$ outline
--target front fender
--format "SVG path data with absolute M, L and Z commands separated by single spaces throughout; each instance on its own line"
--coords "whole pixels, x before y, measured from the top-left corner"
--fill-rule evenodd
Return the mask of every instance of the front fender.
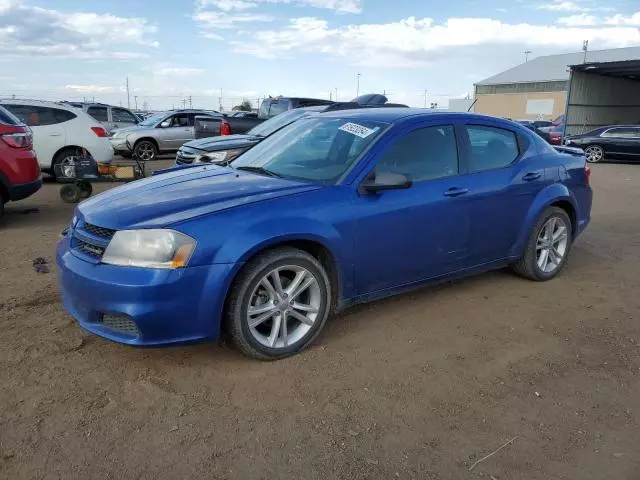
M 563 183 L 555 183 L 550 185 L 538 193 L 527 213 L 525 220 L 512 249 L 510 257 L 519 258 L 523 253 L 530 235 L 538 219 L 544 210 L 550 205 L 560 201 L 568 201 L 573 207 L 574 211 L 577 211 L 577 201 L 573 193 Z

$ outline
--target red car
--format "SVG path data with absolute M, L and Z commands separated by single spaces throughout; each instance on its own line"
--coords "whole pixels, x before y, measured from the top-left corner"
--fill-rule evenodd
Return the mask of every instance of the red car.
M 2 216 L 6 202 L 24 199 L 41 189 L 42 181 L 39 164 L 35 153 L 32 148 L 33 147 L 31 130 L 20 122 L 16 117 L 5 109 L 0 106 L 0 216 Z

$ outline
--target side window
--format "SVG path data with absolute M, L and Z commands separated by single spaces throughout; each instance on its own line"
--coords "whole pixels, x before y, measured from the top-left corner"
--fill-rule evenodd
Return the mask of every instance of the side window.
M 412 131 L 400 139 L 382 156 L 376 167 L 376 173 L 399 173 L 416 182 L 456 175 L 458 171 L 458 155 L 454 127 L 450 125 L 424 128 Z
M 27 105 L 16 105 L 6 104 L 5 107 L 13 113 L 24 123 L 29 126 L 37 127 L 57 124 L 65 122 L 76 117 L 74 113 L 65 110 L 53 108 Z
M 133 123 L 137 123 L 137 121 L 133 114 L 128 111 L 124 109 L 118 108 L 112 108 L 112 118 L 113 122 Z
M 485 126 L 473 125 L 467 125 L 466 129 L 469 141 L 469 167 L 471 172 L 475 172 L 505 167 L 512 163 L 520 154 L 516 133 L 509 130 Z
M 92 106 L 87 108 L 87 113 L 91 116 L 96 120 L 100 122 L 108 122 L 108 111 L 107 107 L 100 107 Z
M 185 127 L 189 126 L 189 115 L 187 114 L 177 114 L 172 117 L 172 122 L 171 127 Z M 192 123 L 190 124 L 193 124 L 193 120 Z
M 601 136 L 604 137 L 630 138 L 635 137 L 636 132 L 636 128 L 613 128 L 604 132 Z

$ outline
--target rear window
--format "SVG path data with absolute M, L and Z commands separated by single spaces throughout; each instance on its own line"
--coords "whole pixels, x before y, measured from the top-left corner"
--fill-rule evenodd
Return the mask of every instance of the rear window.
M 75 114 L 67 110 L 49 107 L 27 105 L 9 104 L 3 106 L 12 113 L 26 125 L 35 127 L 59 124 L 76 118 Z
M 21 123 L 19 119 L 16 116 L 12 114 L 7 110 L 0 106 L 0 123 L 2 123 L 8 125 L 17 125 Z

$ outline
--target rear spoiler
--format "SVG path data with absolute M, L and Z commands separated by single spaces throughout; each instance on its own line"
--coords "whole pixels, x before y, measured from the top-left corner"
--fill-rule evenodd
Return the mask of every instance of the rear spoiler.
M 579 148 L 564 146 L 554 146 L 553 148 L 560 153 L 571 154 L 569 155 L 579 156 L 583 156 L 585 155 L 583 150 Z

